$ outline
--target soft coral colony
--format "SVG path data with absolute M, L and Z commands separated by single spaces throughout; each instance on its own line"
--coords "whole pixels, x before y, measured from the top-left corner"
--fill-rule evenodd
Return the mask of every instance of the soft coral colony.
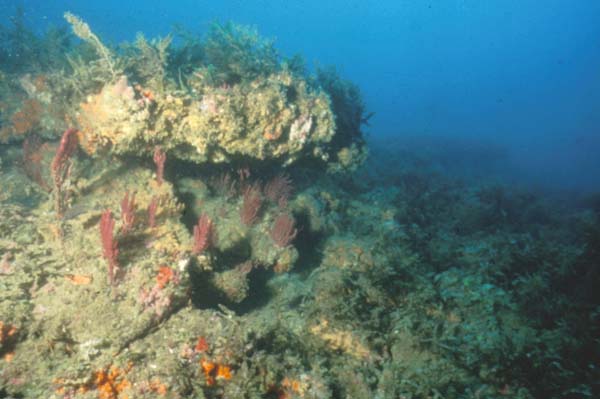
M 295 242 L 299 232 L 292 177 L 281 169 L 301 165 L 337 173 L 355 169 L 367 155 L 359 129 L 342 132 L 336 125 L 335 103 L 362 111 L 360 100 L 343 95 L 349 83 L 339 80 L 338 90 L 328 92 L 317 77 L 308 76 L 297 59 L 281 60 L 271 44 L 246 27 L 214 24 L 203 42 L 183 35 L 174 46 L 172 36 L 150 42 L 140 34 L 134 43 L 109 49 L 81 18 L 69 13 L 64 14 L 79 42 L 62 32 L 35 42 L 39 57 L 52 61 L 37 65 L 33 56 L 30 70 L 20 71 L 17 65 L 7 65 L 18 80 L 1 80 L 2 118 L 0 140 L 8 144 L 23 142 L 23 161 L 27 177 L 39 189 L 33 213 L 38 220 L 22 249 L 15 251 L 16 265 L 23 261 L 46 265 L 35 273 L 11 272 L 2 276 L 22 306 L 3 308 L 1 351 L 10 353 L 0 374 L 1 390 L 34 396 L 52 390 L 56 396 L 71 397 L 93 393 L 102 398 L 143 397 L 154 394 L 182 397 L 198 389 L 217 398 L 236 387 L 236 375 L 247 373 L 242 358 L 248 346 L 226 307 L 242 304 L 251 293 L 250 275 L 272 270 L 280 274 L 290 270 L 300 257 Z M 215 345 L 190 350 L 198 330 L 203 330 Z M 176 173 L 183 168 L 202 171 L 183 179 Z M 184 324 L 169 333 L 154 333 L 172 327 L 175 319 Z M 185 382 L 174 378 L 184 365 Z M 143 351 L 150 345 L 154 348 L 152 356 Z M 19 290 L 23 283 L 31 288 L 25 293 Z M 170 179 L 178 178 L 178 188 Z

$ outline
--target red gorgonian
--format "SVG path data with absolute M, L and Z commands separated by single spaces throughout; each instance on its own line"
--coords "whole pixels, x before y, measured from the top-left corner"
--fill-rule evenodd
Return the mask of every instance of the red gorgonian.
M 295 225 L 295 219 L 290 214 L 282 213 L 276 217 L 271 229 L 270 234 L 271 237 L 277 246 L 283 248 L 287 246 L 294 240 L 296 236 L 298 231 Z
M 205 251 L 212 243 L 213 239 L 213 224 L 210 218 L 206 214 L 202 214 L 199 219 L 193 230 L 193 241 L 192 252 L 195 256 Z

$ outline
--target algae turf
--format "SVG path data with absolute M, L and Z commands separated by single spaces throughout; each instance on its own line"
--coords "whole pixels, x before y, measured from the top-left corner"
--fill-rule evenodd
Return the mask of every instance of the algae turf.
M 153 41 L 139 35 L 134 43 L 109 48 L 80 17 L 65 15 L 76 34 L 51 54 L 46 47 L 58 39 L 38 38 L 33 49 L 54 58 L 52 63 L 26 64 L 2 57 L 0 91 L 3 101 L 0 155 L 0 292 L 0 395 L 30 398 L 363 398 L 592 397 L 598 394 L 597 347 L 599 307 L 597 261 L 600 232 L 597 210 L 566 209 L 529 193 L 475 181 L 465 184 L 434 174 L 422 157 L 411 165 L 410 155 L 402 154 L 403 164 L 386 154 L 376 156 L 380 164 L 364 163 L 367 151 L 360 128 L 368 118 L 357 88 L 329 69 L 308 77 L 297 59 L 281 61 L 270 41 L 260 38 L 254 30 L 231 24 L 213 25 L 205 38 L 169 36 Z M 0 51 L 6 53 L 32 39 L 19 22 L 3 36 Z M 52 142 L 67 122 L 78 126 L 78 149 L 66 152 L 66 141 Z

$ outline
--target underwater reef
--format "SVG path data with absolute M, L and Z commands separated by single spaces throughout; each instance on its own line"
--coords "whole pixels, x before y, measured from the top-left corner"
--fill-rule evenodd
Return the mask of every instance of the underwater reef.
M 369 150 L 362 131 L 370 116 L 357 87 L 329 67 L 310 72 L 300 56 L 285 58 L 252 28 L 229 23 L 212 25 L 201 38 L 181 29 L 166 37 L 150 40 L 139 34 L 133 42 L 109 46 L 80 17 L 65 13 L 66 26 L 37 35 L 29 31 L 18 11 L 10 26 L 0 27 L 0 398 L 268 398 L 279 399 L 354 398 L 591 398 L 600 396 L 600 199 L 590 196 L 578 208 L 489 181 L 463 181 L 437 173 L 427 157 L 401 151 L 393 145 Z

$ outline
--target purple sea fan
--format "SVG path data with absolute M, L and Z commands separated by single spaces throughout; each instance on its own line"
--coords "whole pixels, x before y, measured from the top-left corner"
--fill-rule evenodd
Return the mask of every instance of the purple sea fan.
M 197 225 L 194 226 L 193 235 L 193 240 L 192 254 L 197 255 L 204 251 L 212 244 L 213 228 L 213 224 L 209 217 L 204 213 L 199 219 Z
M 166 153 L 162 150 L 160 146 L 156 146 L 154 152 L 153 156 L 153 160 L 156 166 L 156 173 L 157 183 L 159 186 L 162 185 L 164 173 L 164 167 L 166 160 Z
M 116 279 L 116 275 L 119 266 L 117 259 L 119 251 L 118 249 L 118 245 L 114 238 L 114 231 L 115 220 L 113 219 L 112 212 L 108 209 L 102 212 L 99 226 L 103 252 L 103 257 L 108 261 L 108 275 L 110 284 L 114 286 Z
M 294 240 L 296 236 L 298 231 L 295 227 L 295 220 L 292 215 L 287 214 L 283 213 L 278 215 L 273 224 L 270 234 L 271 237 L 277 246 L 283 248 L 287 246 Z
M 64 131 L 55 155 L 51 164 L 51 173 L 54 181 L 55 199 L 55 209 L 58 216 L 62 218 L 66 204 L 68 203 L 68 192 L 63 192 L 63 185 L 70 175 L 72 166 L 71 159 L 77 149 L 78 144 L 77 129 L 73 128 L 69 128 Z
M 236 182 L 229 173 L 224 173 L 219 176 L 212 179 L 211 184 L 212 188 L 220 195 L 228 199 L 233 198 L 236 194 Z
M 285 208 L 287 205 L 293 191 L 292 181 L 291 181 L 290 177 L 283 173 L 274 177 L 266 184 L 264 188 L 264 192 L 265 196 L 275 203 L 281 208 Z
M 128 190 L 121 202 L 122 231 L 121 229 L 122 234 L 126 234 L 128 232 L 133 228 L 135 220 L 135 192 L 130 197 Z
M 156 224 L 156 215 L 158 207 L 158 198 L 155 196 L 153 196 L 147 210 L 148 216 L 148 225 L 150 228 L 154 228 Z
M 259 213 L 262 206 L 262 197 L 260 185 L 256 182 L 254 185 L 248 186 L 244 192 L 242 207 L 240 210 L 240 215 L 241 221 L 244 225 L 249 226 L 255 223 L 258 218 Z

